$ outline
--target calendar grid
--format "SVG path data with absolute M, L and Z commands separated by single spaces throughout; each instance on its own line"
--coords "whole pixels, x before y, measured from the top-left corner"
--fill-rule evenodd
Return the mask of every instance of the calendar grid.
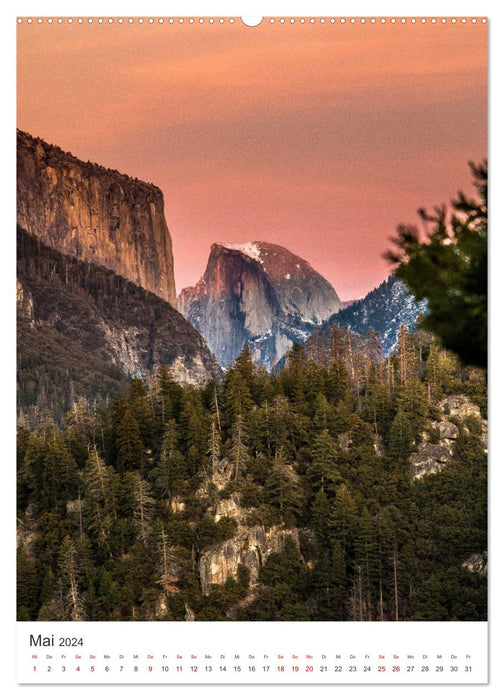
M 377 684 L 479 684 L 487 682 L 486 652 L 487 646 L 487 623 L 297 623 L 171 623 L 18 623 L 18 682 L 24 684 L 81 683 L 117 683 L 208 684 L 214 683 Z

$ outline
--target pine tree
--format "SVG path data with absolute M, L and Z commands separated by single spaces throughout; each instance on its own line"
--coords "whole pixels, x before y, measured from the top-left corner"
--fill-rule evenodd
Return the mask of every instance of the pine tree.
M 335 434 L 337 420 L 335 408 L 331 405 L 323 393 L 319 392 L 317 394 L 312 402 L 314 414 L 313 419 L 313 425 L 316 431 L 319 432 L 327 429 L 330 434 Z
M 49 507 L 44 503 L 40 503 L 41 497 L 43 470 L 44 446 L 44 441 L 42 435 L 37 431 L 31 432 L 22 428 L 18 433 L 17 448 L 17 486 L 18 508 L 22 517 L 23 512 L 30 502 L 35 509 Z
M 237 372 L 239 372 L 247 384 L 252 387 L 254 383 L 256 368 L 251 355 L 250 349 L 247 343 L 245 343 L 239 356 L 235 360 L 233 367 Z
M 131 380 L 127 398 L 127 402 L 132 415 L 137 422 L 141 440 L 144 447 L 151 448 L 155 430 L 155 425 L 153 412 L 153 408 L 149 404 L 148 396 L 143 381 L 137 378 Z
M 160 496 L 171 500 L 175 492 L 182 487 L 185 481 L 186 470 L 183 456 L 178 448 L 178 435 L 179 429 L 174 419 L 170 419 L 165 425 L 157 465 L 153 471 L 154 482 Z
M 208 452 L 211 474 L 214 475 L 218 469 L 221 457 L 221 439 L 219 430 L 215 420 L 212 420 L 210 432 L 208 438 Z
M 118 430 L 128 407 L 126 398 L 122 393 L 118 393 L 112 399 L 108 410 L 105 415 L 103 420 L 106 445 L 105 458 L 107 462 L 116 465 L 117 461 L 117 453 L 118 449 L 117 442 Z
M 391 396 L 386 384 L 384 374 L 383 365 L 371 367 L 363 401 L 362 412 L 363 419 L 372 424 L 375 436 L 383 435 L 387 432 L 393 417 L 393 405 Z
M 354 538 L 358 520 L 358 512 L 356 503 L 350 491 L 345 483 L 341 483 L 337 490 L 330 510 L 329 521 L 329 525 L 332 539 L 339 542 L 344 554 L 347 553 Z
M 455 356 L 439 346 L 438 342 L 435 341 L 430 344 L 429 353 L 426 364 L 425 381 L 427 384 L 427 390 L 429 403 L 435 403 L 440 400 L 443 394 L 453 392 L 456 385 L 456 376 L 460 371 L 460 365 Z
M 25 454 L 25 479 L 33 495 L 33 502 L 36 508 L 44 511 L 60 506 L 66 506 L 66 502 L 76 496 L 77 492 L 78 476 L 75 461 L 68 449 L 64 439 L 53 424 L 47 424 L 44 428 L 43 434 L 33 433 L 28 442 Z
M 487 193 L 488 177 L 487 162 L 478 165 L 469 163 L 479 198 L 470 200 L 460 191 L 457 199 L 452 201 L 452 212 L 449 218 L 446 206 L 437 207 L 431 216 L 421 209 L 419 213 L 425 228 L 428 229 L 428 242 L 420 242 L 420 234 L 417 227 L 401 225 L 397 230 L 397 236 L 391 239 L 400 252 L 390 251 L 386 254 L 387 259 L 399 265 L 394 274 L 405 281 L 418 300 L 427 299 L 430 312 L 424 316 L 421 322 L 423 328 L 436 334 L 441 340 L 444 347 L 456 353 L 465 364 L 487 367 Z
M 313 407 L 316 397 L 324 393 L 326 382 L 326 371 L 314 361 L 310 359 L 306 364 L 305 375 L 305 397 L 310 407 Z
M 86 461 L 88 454 L 90 445 L 95 444 L 97 438 L 96 431 L 97 427 L 95 418 L 90 409 L 88 403 L 84 398 L 81 398 L 74 402 L 71 409 L 66 416 L 66 423 L 65 438 L 71 452 L 79 468 L 83 467 Z
M 268 414 L 265 432 L 267 430 L 269 451 L 274 454 L 282 450 L 286 455 L 292 452 L 293 432 L 293 427 L 294 417 L 289 403 L 284 395 L 276 395 L 271 402 L 271 408 Z
M 412 431 L 415 439 L 417 439 L 425 426 L 429 410 L 429 405 L 427 392 L 424 384 L 417 377 L 412 377 L 405 381 L 400 390 L 397 399 L 398 408 L 409 420 Z
M 376 467 L 377 456 L 375 447 L 373 429 L 371 425 L 363 420 L 356 412 L 351 416 L 348 434 L 349 444 L 349 449 L 346 456 L 346 460 L 353 472 L 353 475 L 365 480 L 370 476 L 370 472 Z
M 366 376 L 368 379 L 371 369 L 374 367 L 378 368 L 378 372 L 381 371 L 383 360 L 383 347 L 379 333 L 372 328 L 370 328 L 366 337 L 366 359 L 367 369 Z
M 216 426 L 220 434 L 222 428 L 221 414 L 219 402 L 219 398 L 216 383 L 213 387 L 212 402 L 212 413 L 215 419 Z
M 171 373 L 166 365 L 161 365 L 157 371 L 157 380 L 159 384 L 159 398 L 161 418 L 163 423 L 173 418 L 178 418 L 181 409 L 183 396 L 183 388 L 175 382 Z
M 95 445 L 89 454 L 83 474 L 83 479 L 85 486 L 87 496 L 91 497 L 97 503 L 101 505 L 106 504 L 109 496 L 109 483 L 111 476 L 111 469 L 105 466 L 103 459 L 101 458 Z
M 40 603 L 47 606 L 50 604 L 50 600 L 53 598 L 56 587 L 56 576 L 52 566 L 48 566 L 42 570 L 42 580 L 40 594 Z
M 344 550 L 339 542 L 336 542 L 332 549 L 331 558 L 330 580 L 331 582 L 331 596 L 332 618 L 338 620 L 345 620 L 344 603 L 345 605 L 347 576 L 345 556 Z
M 116 440 L 117 450 L 117 468 L 120 473 L 124 473 L 128 471 L 143 469 L 145 461 L 145 449 L 141 437 L 138 423 L 133 414 L 131 409 L 127 407 L 117 429 L 117 436 Z
M 348 602 L 349 614 L 352 621 L 365 621 L 365 609 L 364 611 L 365 600 L 363 588 L 362 565 L 358 564 L 355 568 L 355 573 L 353 577 L 352 586 L 350 597 Z
M 197 474 L 199 470 L 204 463 L 207 451 L 208 418 L 203 406 L 200 393 L 192 387 L 185 388 L 184 405 L 180 415 L 180 436 L 184 451 L 185 460 L 191 471 L 192 475 Z
M 342 480 L 338 467 L 339 456 L 337 447 L 335 442 L 327 430 L 324 430 L 316 436 L 313 444 L 312 457 L 306 472 L 306 476 L 313 493 L 317 493 L 320 489 L 333 495 Z
M 295 523 L 302 510 L 303 498 L 303 494 L 300 487 L 295 473 L 291 465 L 287 464 L 284 453 L 281 450 L 276 453 L 273 465 L 271 471 L 266 480 L 265 487 L 265 501 L 275 507 L 282 523 L 291 525 Z
M 361 619 L 372 620 L 374 616 L 375 603 L 374 599 L 375 585 L 379 577 L 379 549 L 376 541 L 375 532 L 375 523 L 366 506 L 364 506 L 357 524 L 357 528 L 355 542 L 355 562 L 358 575 L 359 585 Z
M 98 570 L 95 580 L 95 601 L 94 601 L 96 612 L 94 618 L 101 621 L 108 621 L 116 619 L 117 614 L 116 607 L 119 602 L 119 587 L 117 582 L 109 571 L 102 565 Z
M 330 361 L 330 345 L 325 338 L 321 328 L 315 328 L 315 329 L 309 338 L 307 344 L 309 356 L 311 361 L 320 367 L 326 368 Z
M 246 442 L 246 430 L 244 421 L 240 413 L 236 418 L 232 431 L 232 438 L 231 459 L 234 466 L 234 476 L 235 480 L 239 480 L 244 474 L 248 466 L 250 458 Z
M 340 326 L 332 325 L 330 331 L 330 357 L 333 363 L 343 363 L 346 352 L 347 343 L 346 336 L 346 331 Z
M 40 590 L 40 581 L 33 557 L 29 555 L 25 543 L 21 541 L 17 549 L 16 569 L 17 573 L 17 621 L 30 621 L 35 620 L 38 609 Z
M 399 347 L 399 377 L 401 385 L 405 383 L 410 374 L 408 346 L 408 334 L 404 322 L 400 327 L 398 343 Z
M 328 370 L 327 389 L 327 398 L 335 407 L 341 402 L 347 405 L 351 405 L 352 400 L 348 375 L 345 365 L 341 359 L 334 359 L 330 365 Z
M 255 384 L 254 375 L 254 365 L 251 359 L 249 348 L 245 345 L 241 355 L 237 358 L 232 366 L 227 370 L 224 382 L 223 393 L 224 414 L 227 426 L 232 426 L 238 415 L 244 416 L 249 412 L 254 404 L 252 394 L 252 390 Z
M 307 383 L 306 376 L 307 365 L 308 361 L 304 347 L 300 343 L 295 343 L 287 355 L 287 364 L 281 376 L 283 386 L 286 394 L 296 412 L 302 414 L 308 414 L 309 410 L 309 405 L 306 396 Z
M 58 561 L 59 579 L 59 593 L 54 602 L 57 611 L 61 620 L 81 621 L 85 619 L 83 600 L 79 585 L 80 569 L 80 565 L 75 544 L 68 535 L 64 539 L 60 548 Z
M 180 568 L 176 554 L 176 548 L 171 544 L 164 525 L 161 520 L 157 519 L 153 529 L 154 550 L 154 555 L 156 559 L 156 574 L 159 578 L 155 581 L 163 590 L 166 594 L 171 595 L 179 593 L 180 589 L 176 586 L 180 572 Z
M 130 494 L 133 506 L 133 521 L 137 537 L 142 542 L 145 547 L 148 543 L 149 535 L 151 530 L 154 501 L 148 482 L 142 478 L 138 472 L 131 472 L 126 475 L 127 484 Z
M 330 546 L 330 528 L 331 506 L 326 492 L 321 487 L 316 494 L 311 507 L 311 517 L 312 527 L 317 539 L 317 543 L 318 557 L 323 556 Z
M 399 569 L 401 565 L 399 561 L 399 548 L 400 540 L 405 534 L 404 527 L 401 523 L 402 516 L 400 511 L 396 506 L 392 505 L 380 509 L 377 520 L 377 534 L 379 543 L 380 561 L 379 568 L 381 609 L 380 614 L 382 619 L 387 609 L 387 619 L 399 620 Z M 382 598 L 386 598 L 385 603 Z
M 414 439 L 414 435 L 410 420 L 407 415 L 403 410 L 399 409 L 391 425 L 389 436 L 389 453 L 392 457 L 399 458 L 407 458 L 414 450 L 415 444 Z
M 109 539 L 112 526 L 117 517 L 115 498 L 114 472 L 112 468 L 106 466 L 103 460 L 99 455 L 95 445 L 89 456 L 82 477 L 86 495 L 85 504 L 86 517 L 89 521 L 89 528 L 96 533 L 99 543 L 104 546 L 110 551 Z
M 439 346 L 434 341 L 430 347 L 426 367 L 426 375 L 428 398 L 429 403 L 435 402 L 439 399 L 441 392 L 440 362 L 439 353 Z

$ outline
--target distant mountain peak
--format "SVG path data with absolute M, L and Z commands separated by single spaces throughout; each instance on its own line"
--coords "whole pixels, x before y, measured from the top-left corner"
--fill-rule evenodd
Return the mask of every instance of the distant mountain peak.
M 269 368 L 295 343 L 306 339 L 314 328 L 343 307 L 332 286 L 306 261 L 280 245 L 263 241 L 250 241 L 243 243 L 213 243 L 205 272 L 196 286 L 183 289 L 178 298 L 178 305 L 181 312 L 204 336 L 208 344 L 223 366 L 232 362 L 240 352 L 245 342 L 249 344 L 255 360 Z
M 236 243 L 216 243 L 211 247 L 215 246 L 225 248 L 229 250 L 234 250 L 238 251 L 244 255 L 261 263 L 263 262 L 261 255 L 261 250 L 259 246 L 256 242 L 248 242 L 240 244 Z
M 310 263 L 281 245 L 263 241 L 251 241 L 243 243 L 214 243 L 211 248 L 211 252 L 222 250 L 233 252 L 240 254 L 260 264 L 265 272 L 272 278 L 285 279 L 290 279 L 294 276 L 313 273 L 314 271 Z
M 427 313 L 427 305 L 425 301 L 417 302 L 404 283 L 392 274 L 388 278 L 362 298 L 347 306 L 329 318 L 323 325 L 323 332 L 328 331 L 332 326 L 339 325 L 361 335 L 366 335 L 371 329 L 379 333 L 385 357 L 391 354 L 397 347 L 399 329 L 403 324 L 410 330 L 414 330 L 419 314 Z

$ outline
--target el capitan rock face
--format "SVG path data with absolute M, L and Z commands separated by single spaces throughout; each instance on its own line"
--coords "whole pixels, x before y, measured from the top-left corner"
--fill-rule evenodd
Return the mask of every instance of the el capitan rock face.
M 305 261 L 279 245 L 263 242 L 251 242 L 244 244 L 213 244 L 204 275 L 195 286 L 183 289 L 178 299 L 179 310 L 203 335 L 208 345 L 223 366 L 231 364 L 241 351 L 244 343 L 249 343 L 253 359 L 269 368 L 296 342 L 305 340 L 314 328 L 343 307 L 332 286 Z
M 17 224 L 52 248 L 81 260 L 104 266 L 174 305 L 176 300 L 171 239 L 164 216 L 162 193 L 157 187 L 89 162 L 85 163 L 60 149 L 22 131 L 17 131 Z

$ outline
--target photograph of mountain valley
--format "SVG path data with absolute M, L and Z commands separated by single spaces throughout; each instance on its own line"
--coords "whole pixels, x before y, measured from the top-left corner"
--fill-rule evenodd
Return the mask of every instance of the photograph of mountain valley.
M 27 621 L 482 621 L 487 617 L 487 30 L 484 22 L 343 21 L 338 18 L 265 18 L 254 28 L 234 18 L 69 21 L 18 23 L 17 125 L 17 620 Z

